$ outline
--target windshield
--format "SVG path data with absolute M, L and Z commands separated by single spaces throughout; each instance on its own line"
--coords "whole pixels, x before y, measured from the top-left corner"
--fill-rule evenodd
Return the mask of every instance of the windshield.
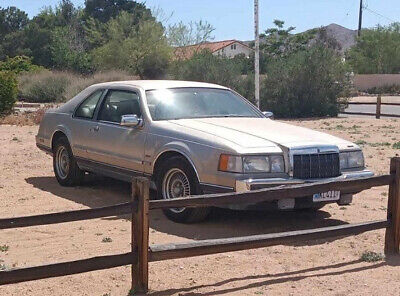
M 147 102 L 152 119 L 156 121 L 161 120 L 185 119 L 192 118 L 221 117 L 261 117 L 261 115 L 247 102 L 242 98 L 229 90 L 206 88 L 173 88 L 169 89 L 159 89 L 146 91 Z

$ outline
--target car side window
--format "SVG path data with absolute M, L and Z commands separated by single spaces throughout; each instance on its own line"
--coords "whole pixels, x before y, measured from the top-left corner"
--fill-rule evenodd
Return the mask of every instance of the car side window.
M 104 121 L 120 123 L 122 115 L 133 114 L 137 115 L 140 119 L 141 113 L 138 94 L 130 91 L 114 90 L 110 90 L 106 96 L 99 112 L 98 119 Z
M 103 90 L 97 90 L 86 98 L 83 102 L 78 108 L 75 113 L 75 117 L 83 118 L 88 119 L 92 119 L 97 105 L 100 99 L 103 92 Z

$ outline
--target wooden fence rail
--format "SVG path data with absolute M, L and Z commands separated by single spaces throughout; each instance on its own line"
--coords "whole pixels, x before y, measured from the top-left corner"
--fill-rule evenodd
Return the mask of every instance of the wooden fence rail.
M 77 210 L 39 215 L 11 218 L 4 219 L 0 219 L 0 229 L 16 228 L 33 226 L 53 224 L 83 220 L 86 220 L 111 216 L 127 214 L 131 214 L 134 207 L 134 203 L 128 203 L 119 204 L 100 208 Z
M 386 228 L 385 243 L 385 254 L 399 254 L 400 240 L 400 157 L 391 158 L 390 174 L 386 175 L 352 180 L 345 179 L 333 181 L 303 184 L 255 190 L 250 192 L 215 194 L 180 198 L 165 200 L 149 200 L 149 180 L 143 177 L 135 178 L 132 183 L 132 201 L 127 203 L 95 209 L 89 209 L 35 216 L 0 219 L 0 229 L 23 227 L 60 223 L 132 213 L 132 244 L 131 252 L 122 254 L 103 256 L 73 261 L 20 269 L 9 270 L 0 272 L 0 285 L 74 274 L 132 264 L 132 288 L 134 292 L 145 293 L 148 289 L 148 263 L 158 261 L 227 252 L 285 244 L 301 240 L 322 239 L 340 236 L 355 235 L 368 231 Z M 307 196 L 317 192 L 322 192 L 330 190 L 339 190 L 343 193 L 354 193 L 374 187 L 389 185 L 388 209 L 386 220 L 374 221 L 303 230 L 219 239 L 213 239 L 184 243 L 157 245 L 149 245 L 149 211 L 154 209 L 184 207 L 196 207 L 217 206 L 229 204 L 254 203 Z
M 346 104 L 351 105 L 376 105 L 376 109 L 375 113 L 367 112 L 342 111 L 338 113 L 341 113 L 339 114 L 358 115 L 374 116 L 378 119 L 380 119 L 380 117 L 396 117 L 400 118 L 400 114 L 382 114 L 381 111 L 381 107 L 382 105 L 393 106 L 400 106 L 400 103 L 398 103 L 382 102 L 381 97 L 379 94 L 376 102 L 349 102 Z

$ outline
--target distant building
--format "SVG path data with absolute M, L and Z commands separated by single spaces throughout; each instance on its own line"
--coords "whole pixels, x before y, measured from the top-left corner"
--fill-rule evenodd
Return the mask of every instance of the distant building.
M 214 55 L 227 56 L 225 57 L 232 58 L 238 54 L 243 54 L 248 58 L 253 50 L 253 49 L 244 43 L 240 41 L 234 40 L 224 40 L 226 41 L 210 42 L 205 42 L 193 45 L 181 47 L 177 47 L 175 50 L 175 55 L 177 59 L 186 59 L 190 58 L 194 54 L 203 50 L 208 50 Z

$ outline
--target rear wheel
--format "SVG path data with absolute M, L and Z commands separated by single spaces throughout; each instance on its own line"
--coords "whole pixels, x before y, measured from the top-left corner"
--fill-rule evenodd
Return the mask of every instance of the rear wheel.
M 188 162 L 183 157 L 177 156 L 167 160 L 160 166 L 160 170 L 157 173 L 157 195 L 158 199 L 168 199 L 202 194 L 198 180 L 194 170 Z M 164 209 L 164 214 L 170 219 L 176 222 L 187 223 L 199 222 L 200 221 L 205 220 L 210 212 L 210 208 L 172 208 L 170 209 Z
M 72 153 L 72 151 L 67 138 L 64 136 L 56 140 L 53 150 L 53 167 L 56 178 L 59 184 L 63 186 L 74 186 L 80 184 L 84 176 L 84 171 L 80 170 Z

